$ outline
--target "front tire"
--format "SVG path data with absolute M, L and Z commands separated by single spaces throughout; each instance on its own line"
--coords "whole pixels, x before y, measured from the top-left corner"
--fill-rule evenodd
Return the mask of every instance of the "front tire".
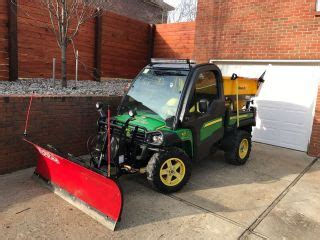
M 234 165 L 241 165 L 245 164 L 249 157 L 251 152 L 251 144 L 252 146 L 251 140 L 251 136 L 248 132 L 241 130 L 239 130 L 230 136 L 227 140 L 228 142 L 228 146 L 226 150 L 225 148 L 225 157 L 226 161 Z
M 150 159 L 148 163 L 146 171 L 148 180 L 154 188 L 163 193 L 170 193 L 175 192 L 181 189 L 188 181 L 191 175 L 191 161 L 187 154 L 182 150 L 178 148 L 174 148 L 163 151 L 163 152 L 155 153 Z

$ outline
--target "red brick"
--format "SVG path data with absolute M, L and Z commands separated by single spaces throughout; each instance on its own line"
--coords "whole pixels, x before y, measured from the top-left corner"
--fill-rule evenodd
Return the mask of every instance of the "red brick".
M 86 141 L 89 136 L 95 133 L 96 129 L 95 123 L 98 116 L 94 106 L 97 101 L 108 101 L 112 104 L 117 105 L 121 98 L 113 97 L 110 102 L 108 97 L 94 97 L 90 98 L 82 97 L 67 97 L 65 102 L 61 103 L 61 98 L 57 97 L 42 97 L 34 99 L 30 117 L 29 130 L 29 136 L 36 142 L 45 144 L 50 143 L 66 151 L 71 152 L 77 155 L 86 154 Z M 18 97 L 10 97 L 9 101 L 0 101 L 0 109 L 7 109 L 2 114 L 0 120 L 0 174 L 3 174 L 35 165 L 37 156 L 35 150 L 21 139 L 24 128 L 25 120 L 24 122 L 25 115 L 18 115 L 14 109 L 18 109 L 23 112 L 27 107 L 28 98 Z M 81 104 L 85 102 L 90 103 L 86 105 Z M 37 111 L 33 111 L 36 107 Z M 16 121 L 18 116 L 19 121 Z
M 320 55 L 320 40 L 319 38 L 320 30 L 319 26 L 320 18 L 315 17 L 315 0 L 308 1 L 294 0 L 277 1 L 275 0 L 268 1 L 252 0 L 215 1 L 209 0 L 198 0 L 198 12 L 196 21 L 195 44 L 195 58 L 199 61 L 206 61 L 211 58 L 218 59 L 294 59 L 319 59 Z

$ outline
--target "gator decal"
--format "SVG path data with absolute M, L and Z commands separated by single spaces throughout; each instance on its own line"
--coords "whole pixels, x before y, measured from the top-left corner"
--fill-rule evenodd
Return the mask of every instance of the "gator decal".
M 243 114 L 239 115 L 239 120 L 242 120 L 247 118 L 251 118 L 253 117 L 253 113 L 246 113 L 248 114 Z M 229 118 L 228 125 L 232 125 L 236 123 L 237 121 L 237 116 L 233 116 Z
M 203 141 L 209 137 L 216 131 L 222 127 L 222 117 L 215 119 L 208 122 L 204 123 L 201 129 L 200 130 L 200 141 Z
M 184 142 L 188 142 L 191 144 L 187 146 L 184 147 L 187 149 L 183 149 L 192 156 L 193 156 L 193 135 L 191 130 L 189 129 L 180 129 L 176 131 L 176 132 L 180 139 Z
M 177 130 L 177 133 L 180 139 L 184 141 L 188 140 L 192 140 L 192 133 L 190 129 L 179 129 L 181 130 Z

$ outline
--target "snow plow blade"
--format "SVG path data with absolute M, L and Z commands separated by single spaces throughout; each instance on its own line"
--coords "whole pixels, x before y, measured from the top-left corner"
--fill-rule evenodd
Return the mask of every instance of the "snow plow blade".
M 121 214 L 123 202 L 121 189 L 114 180 L 105 176 L 97 170 L 93 169 L 87 164 L 83 162 L 78 158 L 70 156 L 71 155 L 61 153 L 52 147 L 44 148 L 25 139 L 25 141 L 29 143 L 35 147 L 39 154 L 39 157 L 36 169 L 34 174 L 38 179 L 43 180 L 50 189 L 56 194 L 65 200 L 90 216 L 105 226 L 114 231 L 117 222 L 119 221 Z

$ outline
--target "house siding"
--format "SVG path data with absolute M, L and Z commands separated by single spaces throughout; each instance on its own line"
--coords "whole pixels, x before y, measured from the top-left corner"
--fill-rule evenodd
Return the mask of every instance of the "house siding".
M 110 11 L 135 19 L 145 22 L 153 24 L 159 23 L 163 23 L 167 22 L 167 11 L 162 9 L 162 8 L 154 4 L 148 3 L 148 1 L 138 0 L 109 0 L 107 5 L 108 9 L 106 10 Z

